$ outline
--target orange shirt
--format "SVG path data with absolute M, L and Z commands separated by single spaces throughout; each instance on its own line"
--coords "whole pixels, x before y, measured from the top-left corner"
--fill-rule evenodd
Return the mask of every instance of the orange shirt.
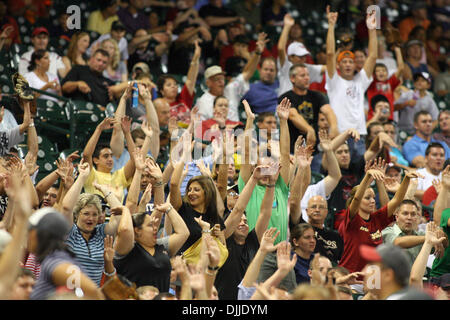
M 399 23 L 399 30 L 402 40 L 406 42 L 408 39 L 409 34 L 413 28 L 417 26 L 413 18 L 412 17 L 408 17 L 404 19 Z M 427 29 L 430 24 L 430 20 L 427 19 L 422 21 L 421 26 Z

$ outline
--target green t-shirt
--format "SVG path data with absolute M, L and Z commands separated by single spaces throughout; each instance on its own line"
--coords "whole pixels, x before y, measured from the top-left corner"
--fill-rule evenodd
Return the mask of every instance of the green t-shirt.
M 289 188 L 288 187 L 280 175 L 275 185 L 274 200 L 272 207 L 272 212 L 268 227 L 268 228 L 275 227 L 280 233 L 274 243 L 275 244 L 288 239 L 288 213 L 287 209 L 288 203 Z M 259 216 L 261 204 L 265 193 L 266 187 L 257 184 L 251 196 L 246 209 L 246 214 L 250 231 L 255 227 L 258 216 Z M 239 192 L 241 193 L 244 188 L 245 184 L 240 174 L 239 176 L 238 183 Z
M 450 246 L 445 249 L 444 256 L 441 258 L 435 258 L 430 275 L 432 277 L 438 277 L 446 273 L 450 273 Z M 450 237 L 450 229 L 448 225 L 448 222 L 450 218 L 450 208 L 446 208 L 448 209 L 443 210 L 441 217 L 440 225 L 443 229 L 449 239 Z

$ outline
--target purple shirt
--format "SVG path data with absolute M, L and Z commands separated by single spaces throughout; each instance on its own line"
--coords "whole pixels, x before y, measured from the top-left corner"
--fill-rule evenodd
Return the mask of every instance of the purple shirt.
M 150 29 L 149 19 L 148 16 L 140 12 L 138 12 L 136 16 L 133 16 L 127 9 L 121 8 L 117 13 L 118 16 L 120 20 L 124 25 L 126 29 L 127 32 L 132 34 L 133 35 L 139 29 L 146 29 L 146 30 Z

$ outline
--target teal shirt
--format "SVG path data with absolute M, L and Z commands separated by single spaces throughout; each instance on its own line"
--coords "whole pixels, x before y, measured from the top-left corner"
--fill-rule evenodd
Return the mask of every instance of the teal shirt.
M 445 250 L 442 258 L 435 258 L 430 275 L 432 277 L 438 277 L 446 273 L 450 273 L 450 245 Z M 440 225 L 446 234 L 449 239 L 450 237 L 450 227 L 448 226 L 448 222 L 450 218 L 450 208 L 446 208 L 448 209 L 443 210 L 441 217 Z
M 288 213 L 287 209 L 288 203 L 289 188 L 288 187 L 280 175 L 275 185 L 274 200 L 272 207 L 272 212 L 268 227 L 269 228 L 274 227 L 281 232 L 273 244 L 276 244 L 282 241 L 288 240 Z M 261 204 L 265 193 L 266 187 L 257 184 L 251 196 L 246 209 L 246 216 L 248 221 L 249 231 L 250 231 L 255 227 L 258 216 L 259 216 Z M 239 192 L 241 193 L 244 188 L 245 184 L 240 174 L 239 176 L 238 183 Z
M 383 242 L 385 243 L 389 243 L 393 244 L 395 239 L 399 237 L 406 236 L 408 235 L 402 231 L 399 226 L 395 223 L 393 226 L 385 228 L 382 232 Z M 411 265 L 413 264 L 419 253 L 422 247 L 422 244 L 406 249 L 404 249 L 410 259 Z M 420 231 L 419 232 L 413 231 L 414 232 L 410 235 L 420 236 L 424 236 L 425 234 L 424 232 Z

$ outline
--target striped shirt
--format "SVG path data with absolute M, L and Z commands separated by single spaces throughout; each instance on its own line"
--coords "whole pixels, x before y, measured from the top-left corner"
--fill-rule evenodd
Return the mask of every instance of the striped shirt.
M 66 242 L 72 252 L 74 252 L 77 260 L 81 266 L 83 272 L 98 285 L 100 285 L 104 268 L 104 247 L 105 229 L 106 223 L 96 226 L 91 236 L 88 241 L 83 237 L 81 232 L 75 223 L 69 233 Z
M 48 298 L 55 293 L 56 288 L 57 288 L 53 282 L 52 278 L 55 268 L 62 264 L 67 263 L 79 266 L 78 262 L 66 251 L 60 250 L 53 252 L 47 256 L 44 260 L 41 265 L 41 269 L 40 276 L 33 288 L 29 298 L 31 300 L 44 300 Z

